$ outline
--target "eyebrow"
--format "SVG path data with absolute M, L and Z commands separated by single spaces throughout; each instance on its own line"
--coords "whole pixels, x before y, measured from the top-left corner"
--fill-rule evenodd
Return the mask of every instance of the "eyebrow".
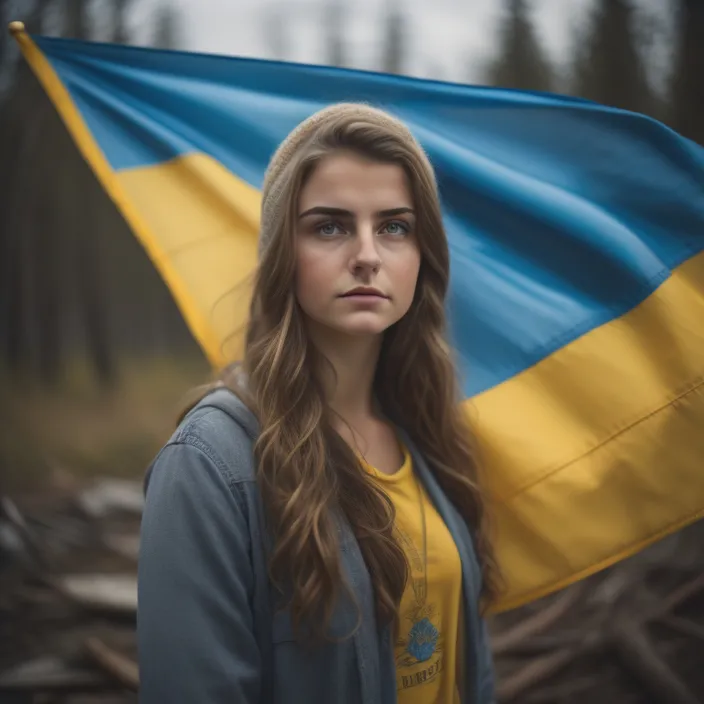
M 299 215 L 299 219 L 314 215 L 322 215 L 351 218 L 354 218 L 354 213 L 346 209 L 323 206 L 316 206 L 305 211 Z M 403 214 L 415 214 L 412 208 L 404 206 L 380 211 L 375 213 L 376 217 L 390 217 Z

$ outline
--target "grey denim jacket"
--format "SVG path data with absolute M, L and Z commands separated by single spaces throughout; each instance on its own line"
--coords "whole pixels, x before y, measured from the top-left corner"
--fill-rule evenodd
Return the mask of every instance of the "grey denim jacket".
M 348 639 L 312 646 L 296 641 L 288 611 L 277 610 L 267 570 L 267 540 L 256 480 L 252 447 L 259 428 L 254 416 L 234 394 L 221 388 L 205 397 L 186 417 L 149 468 L 141 538 L 139 572 L 138 644 L 141 682 L 140 701 L 144 704 L 392 704 L 397 701 L 395 666 L 390 628 L 377 628 L 370 578 L 355 538 L 347 525 L 339 527 L 343 566 L 358 604 L 340 599 L 332 620 L 330 635 L 341 637 L 353 632 L 361 608 L 361 625 Z M 481 576 L 468 528 L 443 493 L 410 439 L 404 436 L 420 478 L 456 542 L 462 562 L 465 629 L 463 704 L 491 704 L 494 700 L 494 680 L 486 628 L 476 608 Z

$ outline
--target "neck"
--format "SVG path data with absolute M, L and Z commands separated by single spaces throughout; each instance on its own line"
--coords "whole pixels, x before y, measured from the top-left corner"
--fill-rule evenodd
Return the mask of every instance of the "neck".
M 312 334 L 311 338 L 316 347 L 330 363 L 332 369 L 324 369 L 321 375 L 326 400 L 332 411 L 348 422 L 352 422 L 356 419 L 368 417 L 374 414 L 373 381 L 381 348 L 382 336 L 336 336 L 325 330 L 325 334 Z

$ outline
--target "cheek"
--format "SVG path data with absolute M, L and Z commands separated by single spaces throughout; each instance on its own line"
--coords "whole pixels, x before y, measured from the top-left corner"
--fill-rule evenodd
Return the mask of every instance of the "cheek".
M 399 292 L 403 292 L 404 303 L 410 306 L 414 295 L 420 268 L 421 257 L 419 251 L 415 250 L 408 253 L 408 255 L 398 262 L 394 273 L 395 285 Z
M 316 301 L 320 301 L 321 296 L 331 285 L 332 278 L 329 271 L 329 264 L 324 257 L 318 256 L 314 253 L 305 250 L 297 252 L 296 263 L 296 295 L 299 303 L 304 310 L 315 307 Z

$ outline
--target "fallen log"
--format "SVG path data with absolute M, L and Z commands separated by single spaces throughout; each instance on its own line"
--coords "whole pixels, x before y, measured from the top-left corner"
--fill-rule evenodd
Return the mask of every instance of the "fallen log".
M 103 541 L 106 547 L 118 554 L 128 559 L 137 561 L 139 553 L 139 535 L 116 535 L 108 534 L 103 537 Z
M 89 516 L 95 519 L 104 518 L 113 513 L 127 513 L 137 515 L 141 515 L 144 505 L 144 496 L 143 487 L 139 482 L 115 479 L 104 479 L 97 482 L 91 487 L 82 492 L 77 499 L 78 506 Z
M 35 659 L 12 668 L 0 674 L 0 692 L 50 692 L 69 691 L 74 692 L 93 691 L 105 689 L 107 684 L 105 677 L 90 669 L 73 666 L 61 658 L 48 656 Z
M 123 686 L 133 691 L 137 691 L 139 687 L 139 673 L 137 664 L 125 656 L 117 652 L 105 644 L 103 641 L 96 637 L 92 637 L 86 640 L 86 648 L 88 653 L 101 668 Z
M 565 616 L 579 601 L 584 592 L 584 584 L 580 583 L 567 590 L 548 606 L 526 618 L 510 629 L 497 635 L 492 638 L 492 650 L 497 655 L 502 655 L 529 639 L 543 633 Z
M 633 624 L 621 623 L 613 630 L 611 642 L 622 663 L 649 693 L 650 701 L 666 704 L 700 704 L 700 702 L 655 651 L 645 630 Z
M 508 676 L 498 685 L 497 692 L 498 701 L 504 704 L 515 701 L 524 696 L 528 690 L 541 684 L 565 668 L 579 656 L 581 649 L 571 648 L 534 659 L 515 673 Z
M 672 612 L 677 608 L 695 596 L 704 591 L 704 574 L 701 574 L 680 586 L 671 593 L 663 600 L 661 604 L 652 611 L 649 616 L 649 620 L 654 620 Z
M 52 581 L 58 591 L 71 600 L 82 606 L 90 609 L 132 616 L 136 615 L 137 607 L 137 576 L 130 574 L 83 574 L 79 575 L 66 575 Z
M 594 689 L 602 689 L 607 685 L 612 684 L 616 678 L 612 673 L 606 676 L 596 676 L 592 673 L 587 675 L 572 677 L 563 682 L 544 686 L 536 691 L 527 695 L 521 704 L 554 704 L 558 702 L 571 702 L 576 697 Z
M 704 641 L 704 627 L 698 625 L 685 619 L 673 616 L 661 617 L 658 622 L 681 634 L 695 638 Z

